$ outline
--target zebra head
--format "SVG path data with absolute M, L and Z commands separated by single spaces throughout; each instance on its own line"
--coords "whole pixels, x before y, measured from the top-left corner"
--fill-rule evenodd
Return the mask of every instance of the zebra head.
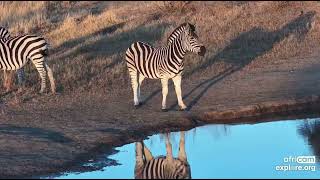
M 198 41 L 198 37 L 196 33 L 195 32 L 195 26 L 189 23 L 186 23 L 184 36 L 182 40 L 183 40 L 183 45 L 185 50 L 188 51 L 195 53 L 196 53 L 201 56 L 204 56 L 206 51 L 206 49 L 204 45 Z
M 176 161 L 176 165 L 175 169 L 174 167 L 175 171 L 173 175 L 174 178 L 177 179 L 191 179 L 191 171 L 189 163 L 184 161 L 178 160 L 180 161 Z
M 184 144 L 181 144 L 181 139 L 180 138 L 180 143 L 179 148 L 178 157 L 179 158 L 175 159 L 175 168 L 172 169 L 175 169 L 174 176 L 177 179 L 191 179 L 191 169 L 187 159 L 187 153 L 186 155 Z M 182 142 L 184 142 L 184 133 L 183 131 L 181 134 L 181 137 L 183 140 Z

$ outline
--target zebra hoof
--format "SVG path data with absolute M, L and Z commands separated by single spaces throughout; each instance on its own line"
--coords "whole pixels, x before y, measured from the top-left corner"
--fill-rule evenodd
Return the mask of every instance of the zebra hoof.
M 168 109 L 162 109 L 162 112 L 168 112 Z
M 44 94 L 46 92 L 44 90 L 40 90 L 39 93 L 40 94 Z
M 136 105 L 134 105 L 135 109 L 136 109 L 140 108 L 142 104 L 140 103 Z
M 184 109 L 180 109 L 179 111 L 188 111 L 187 108 L 182 108 Z

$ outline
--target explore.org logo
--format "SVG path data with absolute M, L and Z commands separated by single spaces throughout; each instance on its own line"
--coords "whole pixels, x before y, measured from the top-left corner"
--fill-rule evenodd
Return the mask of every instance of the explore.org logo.
M 292 157 L 294 156 L 284 157 L 283 162 L 286 164 L 276 166 L 275 169 L 278 171 L 316 171 L 318 170 L 316 166 L 316 157 L 314 156 L 300 156 Z

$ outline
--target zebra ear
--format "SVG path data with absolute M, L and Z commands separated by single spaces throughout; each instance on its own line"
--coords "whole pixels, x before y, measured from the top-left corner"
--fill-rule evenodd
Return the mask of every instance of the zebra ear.
M 196 31 L 195 30 L 195 25 L 189 23 L 191 33 L 192 32 Z
M 193 24 L 187 23 L 186 29 L 189 34 L 192 35 L 195 33 L 195 26 Z
M 187 162 L 187 158 L 185 153 L 180 153 L 179 151 L 178 159 L 184 162 Z

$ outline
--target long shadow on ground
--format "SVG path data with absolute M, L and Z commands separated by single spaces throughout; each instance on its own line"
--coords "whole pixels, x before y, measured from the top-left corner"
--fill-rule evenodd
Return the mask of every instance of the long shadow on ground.
M 25 136 L 31 139 L 33 138 L 47 140 L 45 141 L 50 141 L 58 143 L 68 143 L 72 142 L 72 139 L 68 138 L 61 134 L 61 133 L 49 130 L 41 129 L 41 128 L 21 127 L 9 125 L 0 125 L 0 135 L 3 134 L 19 136 Z
M 59 63 L 59 67 L 65 67 L 57 69 L 56 74 L 70 74 L 69 69 L 72 69 L 76 71 L 69 83 L 64 83 L 66 87 L 62 87 L 61 82 L 57 79 L 58 90 L 62 92 L 65 88 L 70 89 L 77 88 L 77 84 L 86 84 L 97 77 L 98 77 L 107 70 L 112 71 L 115 66 L 121 63 L 125 64 L 125 50 L 134 42 L 139 41 L 145 41 L 150 43 L 154 43 L 163 37 L 164 29 L 170 25 L 167 23 L 162 23 L 154 25 L 145 26 L 146 22 L 139 25 L 127 31 L 117 33 L 116 31 L 127 25 L 127 22 L 120 22 L 122 23 L 115 24 L 83 37 L 66 42 L 54 49 L 53 54 L 55 55 L 55 59 L 60 59 Z M 95 62 L 95 60 L 100 60 L 105 58 L 105 62 Z M 160 17 L 156 16 L 148 20 L 154 20 Z M 85 64 L 87 68 L 81 68 L 81 64 Z M 76 57 L 81 56 L 81 59 Z M 92 38 L 96 38 L 93 41 Z M 108 59 L 105 57 L 111 57 Z M 53 64 L 59 61 L 53 62 Z M 96 69 L 93 72 L 92 69 Z

